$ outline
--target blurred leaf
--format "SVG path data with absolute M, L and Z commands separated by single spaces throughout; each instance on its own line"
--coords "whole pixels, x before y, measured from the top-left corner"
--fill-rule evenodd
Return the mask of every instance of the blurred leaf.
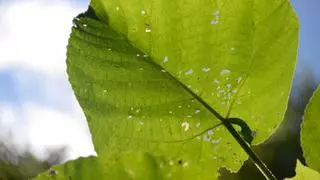
M 237 171 L 247 157 L 238 144 L 222 125 L 210 130 L 221 122 L 193 95 L 195 94 L 223 117 L 235 117 L 245 121 L 249 127 L 253 127 L 256 133 L 254 144 L 265 140 L 281 122 L 287 103 L 296 57 L 298 28 L 297 20 L 289 2 L 285 0 L 261 0 L 256 2 L 252 0 L 230 1 L 183 1 L 155 0 L 151 1 L 113 0 L 104 1 L 92 0 L 89 10 L 75 19 L 68 47 L 67 59 L 70 81 L 77 97 L 85 113 L 91 130 L 94 143 L 99 158 L 81 159 L 56 168 L 53 178 L 63 179 L 217 179 L 218 169 L 223 166 Z M 45 179 L 51 175 L 43 174 L 37 179 Z
M 320 86 L 318 86 L 310 100 L 306 108 L 304 115 L 304 119 L 302 123 L 301 137 L 301 141 L 303 152 L 304 157 L 309 167 L 319 172 L 320 172 L 320 135 L 319 137 L 320 128 Z
M 315 171 L 312 169 L 302 165 L 299 161 L 297 161 L 296 174 L 296 176 L 292 178 L 288 178 L 286 179 L 297 180 L 320 180 L 320 174 L 316 171 Z

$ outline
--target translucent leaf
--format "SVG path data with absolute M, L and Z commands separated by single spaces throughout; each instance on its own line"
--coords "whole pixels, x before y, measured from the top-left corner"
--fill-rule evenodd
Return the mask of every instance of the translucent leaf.
M 320 86 L 319 86 L 316 91 L 315 91 L 306 108 L 304 115 L 304 119 L 302 124 L 301 137 L 301 142 L 303 150 L 303 154 L 307 163 L 309 167 L 319 172 L 320 172 L 320 138 L 319 134 L 320 130 L 320 97 Z
M 320 174 L 316 171 L 315 171 L 312 169 L 302 165 L 298 160 L 296 170 L 296 176 L 292 178 L 288 178 L 286 179 L 297 180 L 320 180 Z
M 222 122 L 198 100 L 200 99 L 222 116 L 238 118 L 245 121 L 256 132 L 253 142 L 257 143 L 266 139 L 281 121 L 286 107 L 296 58 L 298 24 L 288 0 L 196 1 L 143 0 L 145 1 L 119 0 L 98 1 L 92 0 L 89 10 L 75 19 L 68 47 L 67 59 L 70 81 L 77 97 L 86 115 L 92 134 L 94 144 L 99 157 L 77 160 L 55 168 L 54 178 L 65 179 L 217 179 L 219 167 L 226 167 L 237 171 L 247 157 L 238 144 L 223 126 L 218 125 Z M 47 174 L 40 175 L 37 179 L 45 179 L 52 176 Z

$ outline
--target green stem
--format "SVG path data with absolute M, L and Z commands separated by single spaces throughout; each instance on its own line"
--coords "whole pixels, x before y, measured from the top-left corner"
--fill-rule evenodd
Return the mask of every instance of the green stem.
M 227 129 L 232 135 L 240 145 L 243 149 L 249 156 L 250 158 L 262 174 L 269 180 L 277 180 L 277 179 L 269 169 L 262 161 L 257 155 L 248 145 L 240 136 L 238 133 L 229 122 L 225 121 L 224 122 L 226 123 L 223 123 Z
M 221 120 L 224 125 L 234 138 L 239 144 L 242 148 L 248 155 L 253 162 L 262 174 L 269 180 L 277 180 L 277 179 L 269 169 L 262 161 L 257 155 L 250 147 L 245 141 L 238 133 L 234 128 L 230 122 L 226 119 L 224 118 L 210 106 L 200 97 L 198 96 L 192 91 L 188 88 L 183 85 L 187 91 L 193 95 L 195 99 L 196 99 L 213 114 L 220 120 Z
M 196 94 L 184 84 L 175 78 L 171 73 L 167 72 L 165 73 L 189 93 L 199 102 L 217 118 L 220 120 L 233 137 L 247 154 L 259 170 L 266 178 L 268 180 L 277 180 L 277 179 L 273 174 L 257 155 L 250 147 L 234 128 L 227 118 L 225 118 L 222 116 L 209 105 L 199 96 Z M 162 66 L 153 61 L 153 60 L 150 59 L 145 61 L 157 67 L 160 71 L 164 68 Z
M 195 99 L 196 99 L 213 114 L 220 120 L 221 120 L 224 125 L 234 138 L 239 144 L 242 148 L 248 155 L 253 162 L 262 174 L 269 180 L 277 180 L 277 179 L 269 169 L 262 161 L 257 155 L 250 147 L 245 141 L 238 133 L 234 128 L 231 123 L 226 119 L 224 118 L 210 106 L 201 98 L 195 94 L 189 88 L 185 87 L 187 91 L 193 95 Z
M 262 161 L 257 155 L 250 147 L 234 128 L 231 123 L 227 119 L 223 117 L 216 111 L 210 106 L 200 97 L 182 83 L 179 81 L 177 82 L 187 91 L 199 102 L 222 122 L 226 128 L 242 148 L 248 155 L 253 162 L 259 170 L 266 178 L 268 180 L 277 180 L 277 179 L 269 169 Z

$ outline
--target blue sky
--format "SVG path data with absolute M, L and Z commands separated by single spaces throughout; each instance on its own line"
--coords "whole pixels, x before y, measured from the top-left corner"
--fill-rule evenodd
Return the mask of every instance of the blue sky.
M 320 0 L 292 0 L 292 3 L 300 21 L 300 35 L 299 50 L 297 70 L 299 72 L 305 70 L 305 67 L 310 68 L 311 71 L 314 72 L 316 77 L 319 83 L 320 77 L 320 59 L 319 55 L 320 51 L 320 12 L 319 13 L 320 5 Z
M 66 147 L 68 152 L 67 159 L 94 154 L 94 151 L 85 119 L 71 90 L 65 71 L 65 50 L 71 25 L 71 19 L 76 15 L 86 9 L 87 1 L 67 0 L 0 0 L 0 146 L 16 147 L 17 151 L 7 152 L 15 155 L 31 150 L 39 159 L 47 159 L 47 150 L 51 148 Z M 300 43 L 297 70 L 298 74 L 304 71 L 311 71 L 320 82 L 320 60 L 319 56 L 320 48 L 320 12 L 320 0 L 291 0 L 300 20 Z

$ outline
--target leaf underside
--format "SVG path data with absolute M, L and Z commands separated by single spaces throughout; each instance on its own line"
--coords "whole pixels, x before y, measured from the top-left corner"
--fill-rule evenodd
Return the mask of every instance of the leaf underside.
M 61 179 L 214 179 L 218 178 L 218 168 L 225 167 L 237 171 L 247 157 L 241 148 L 223 126 L 215 126 L 222 122 L 201 105 L 188 90 L 193 92 L 224 117 L 236 117 L 244 120 L 256 133 L 253 143 L 258 143 L 266 139 L 281 122 L 287 102 L 294 68 L 297 44 L 297 20 L 288 1 L 284 0 L 243 0 L 235 2 L 227 1 L 182 1 L 156 0 L 150 1 L 112 0 L 104 1 L 92 0 L 90 4 L 93 8 L 75 18 L 68 46 L 67 59 L 69 79 L 78 100 L 86 115 L 95 147 L 99 157 L 76 160 L 54 168 L 57 173 L 53 176 L 49 174 L 42 174 L 36 179 L 47 179 L 51 177 Z

